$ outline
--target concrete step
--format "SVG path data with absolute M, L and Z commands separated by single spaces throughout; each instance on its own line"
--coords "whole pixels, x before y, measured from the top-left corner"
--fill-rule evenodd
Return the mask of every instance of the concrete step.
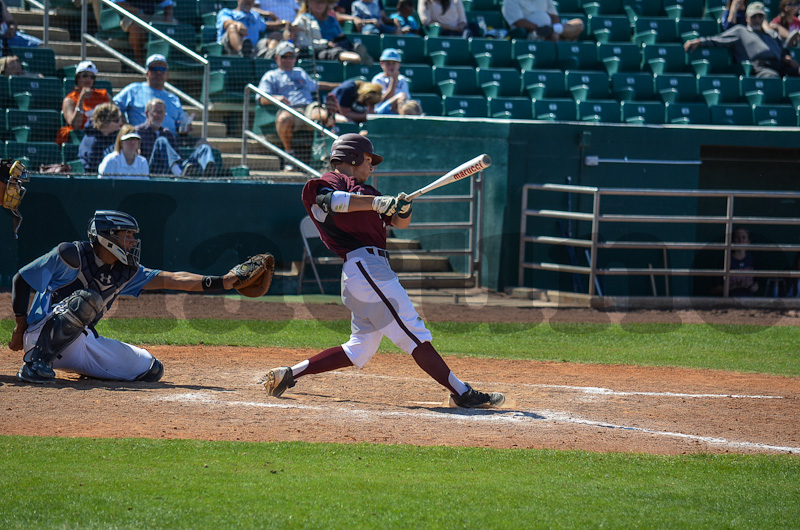
M 421 248 L 419 241 L 415 240 L 397 238 L 389 237 L 387 240 L 387 250 L 415 250 Z
M 51 25 L 49 29 L 49 36 L 50 40 L 63 41 L 70 41 L 70 35 L 67 29 Z M 19 27 L 24 33 L 43 39 L 44 31 L 40 20 L 37 25 L 26 25 L 20 24 Z
M 223 153 L 235 153 L 241 155 L 242 145 L 241 139 L 237 138 L 215 138 L 209 139 L 209 143 L 214 147 L 218 149 Z M 248 151 L 248 157 L 253 154 L 272 154 L 269 150 L 253 140 L 249 140 L 247 144 Z
M 446 256 L 442 256 L 423 254 L 404 254 L 392 253 L 390 259 L 390 263 L 393 269 L 397 272 L 416 272 L 431 273 L 450 272 L 452 269 L 449 260 Z
M 280 162 L 278 157 L 269 155 L 249 155 L 247 159 L 248 163 L 247 164 L 251 170 L 266 171 L 274 171 L 276 172 L 280 170 Z M 224 165 L 229 168 L 241 165 L 241 154 L 226 153 L 222 153 L 222 157 Z
M 428 274 L 422 273 L 411 273 L 405 272 L 397 274 L 401 284 L 408 289 L 431 289 L 472 288 L 476 286 L 475 277 L 466 278 L 462 273 L 453 272 L 447 273 Z
M 288 172 L 280 170 L 272 171 L 263 171 L 251 169 L 249 177 L 241 177 L 241 179 L 248 180 L 254 180 L 263 181 L 271 183 L 292 183 L 303 184 L 309 179 L 309 175 L 298 171 Z

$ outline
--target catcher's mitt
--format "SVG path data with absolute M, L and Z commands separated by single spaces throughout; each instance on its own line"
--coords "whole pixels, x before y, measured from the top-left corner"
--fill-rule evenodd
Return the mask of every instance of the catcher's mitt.
M 272 254 L 268 253 L 263 253 L 248 258 L 247 261 L 236 266 L 231 270 L 237 277 L 237 281 L 234 283 L 233 288 L 243 295 L 249 297 L 260 297 L 267 293 L 273 277 L 275 260 Z

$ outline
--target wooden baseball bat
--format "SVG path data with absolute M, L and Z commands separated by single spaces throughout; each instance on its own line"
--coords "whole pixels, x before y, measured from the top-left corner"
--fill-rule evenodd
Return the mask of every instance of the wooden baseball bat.
M 412 200 L 428 192 L 470 176 L 492 165 L 491 157 L 486 154 L 482 154 L 460 165 L 431 183 L 408 195 L 408 200 Z

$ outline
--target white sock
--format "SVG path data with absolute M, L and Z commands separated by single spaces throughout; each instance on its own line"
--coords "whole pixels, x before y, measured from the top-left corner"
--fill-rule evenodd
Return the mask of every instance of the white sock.
M 454 388 L 459 396 L 463 394 L 463 393 L 467 391 L 467 386 L 451 372 L 448 376 L 448 382 L 452 388 Z

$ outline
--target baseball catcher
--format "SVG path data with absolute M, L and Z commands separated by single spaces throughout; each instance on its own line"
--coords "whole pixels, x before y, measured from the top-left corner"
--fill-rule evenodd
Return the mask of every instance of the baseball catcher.
M 19 211 L 20 204 L 27 190 L 20 183 L 29 181 L 28 174 L 25 165 L 19 161 L 5 160 L 0 160 L 0 196 L 2 196 L 2 202 L 3 208 L 10 210 L 14 217 L 13 224 L 13 229 L 14 237 L 18 239 L 18 231 L 23 218 Z
M 292 367 L 274 368 L 268 372 L 264 386 L 269 395 L 279 397 L 301 377 L 351 366 L 362 368 L 376 353 L 384 335 L 412 357 L 419 367 L 450 392 L 450 398 L 457 406 L 468 408 L 499 406 L 506 401 L 502 393 L 477 391 L 454 375 L 431 343 L 432 337 L 391 267 L 386 249 L 387 227 L 406 228 L 411 223 L 412 203 L 407 195 L 385 196 L 366 182 L 383 158 L 375 153 L 371 141 L 358 134 L 344 134 L 334 141 L 330 157 L 333 170 L 307 182 L 302 191 L 303 204 L 315 223 L 326 246 L 345 260 L 342 275 L 342 300 L 351 313 L 351 335 L 346 343 L 326 350 Z
M 145 290 L 218 291 L 242 286 L 247 296 L 263 295 L 269 287 L 275 260 L 269 254 L 259 255 L 235 267 L 223 276 L 205 276 L 188 272 L 173 272 L 148 268 L 140 264 L 141 241 L 135 237 L 140 230 L 135 218 L 124 212 L 100 209 L 94 213 L 88 224 L 88 241 L 64 242 L 22 268 L 12 279 L 12 305 L 16 322 L 9 344 L 10 349 L 16 351 L 24 350 L 24 363 L 17 375 L 19 380 L 34 383 L 51 383 L 55 381 L 55 368 L 94 378 L 109 380 L 156 382 L 160 380 L 164 372 L 164 365 L 143 348 L 100 336 L 95 327 L 119 295 L 138 296 Z M 35 296 L 29 304 L 31 291 Z

